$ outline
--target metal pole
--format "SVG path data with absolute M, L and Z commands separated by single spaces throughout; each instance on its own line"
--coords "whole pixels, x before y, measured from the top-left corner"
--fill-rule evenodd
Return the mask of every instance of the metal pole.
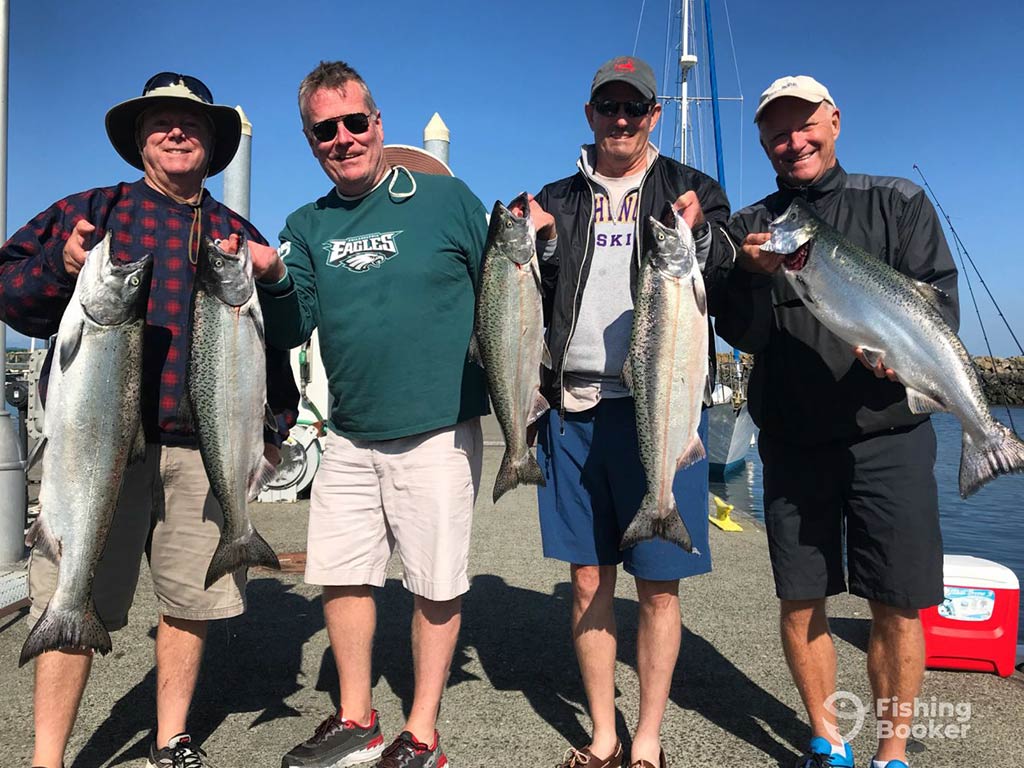
M 726 187 L 724 163 L 722 147 L 720 111 L 719 104 L 713 35 L 710 5 L 710 0 L 704 0 L 704 5 L 708 50 L 710 82 L 711 90 L 718 181 L 724 192 Z
M 242 121 L 241 137 L 237 151 L 229 165 L 224 169 L 223 186 L 223 203 L 247 220 L 250 216 L 251 158 L 252 126 L 240 105 L 235 107 Z
M 424 150 L 435 156 L 447 165 L 449 164 L 450 139 L 450 131 L 439 114 L 435 112 L 425 128 L 423 136 L 423 146 Z
M 679 90 L 680 94 L 679 109 L 680 139 L 680 162 L 685 164 L 687 160 L 688 101 L 688 75 L 690 71 L 697 63 L 697 57 L 689 53 L 689 16 L 691 0 L 681 0 L 681 22 L 679 68 Z
M 18 438 L 6 407 L 5 399 L 0 394 L 0 400 L 4 401 L 0 406 L 0 563 L 7 564 L 17 562 L 23 558 L 27 500 L 25 469 Z M 9 0 L 0 0 L 0 239 L 6 241 L 7 166 L 9 9 Z M 6 383 L 6 327 L 0 322 L 0 382 Z

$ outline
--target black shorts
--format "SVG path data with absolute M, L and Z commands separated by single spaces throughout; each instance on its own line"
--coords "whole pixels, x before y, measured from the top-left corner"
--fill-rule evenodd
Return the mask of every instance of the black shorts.
M 760 433 L 759 450 L 763 465 L 764 507 L 770 554 L 778 598 L 786 600 L 818 599 L 846 591 L 843 556 L 844 532 L 850 593 L 896 608 L 924 608 L 943 602 L 943 553 L 934 470 L 937 438 L 929 420 L 910 428 L 881 433 L 853 442 L 809 447 L 792 445 Z

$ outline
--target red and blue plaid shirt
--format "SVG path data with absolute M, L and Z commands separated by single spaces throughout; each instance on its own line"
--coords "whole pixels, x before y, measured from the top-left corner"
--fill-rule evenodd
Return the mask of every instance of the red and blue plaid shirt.
M 144 338 L 142 417 L 147 441 L 169 444 L 193 443 L 192 430 L 179 411 L 185 396 L 195 267 L 189 256 L 190 232 L 194 225 L 194 207 L 175 202 L 141 181 L 85 191 L 60 200 L 19 229 L 0 250 L 0 319 L 25 335 L 46 339 L 57 332 L 60 320 L 74 289 L 74 281 L 64 269 L 63 246 L 77 222 L 84 219 L 96 227 L 92 242 L 97 244 L 109 230 L 113 234 L 111 246 L 114 258 L 128 263 L 153 253 L 153 267 Z M 294 424 L 299 399 L 287 352 L 267 349 L 268 403 L 284 427 Z M 201 229 L 192 240 L 194 255 L 204 238 L 224 239 L 234 232 L 244 232 L 247 238 L 266 244 L 265 240 L 250 223 L 205 192 L 199 208 Z

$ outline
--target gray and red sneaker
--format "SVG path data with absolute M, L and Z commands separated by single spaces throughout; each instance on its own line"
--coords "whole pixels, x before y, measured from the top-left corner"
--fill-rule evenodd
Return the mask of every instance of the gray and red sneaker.
M 282 758 L 281 768 L 343 768 L 377 759 L 384 751 L 384 741 L 379 727 L 377 710 L 372 710 L 369 724 L 364 726 L 336 715 L 330 716 L 319 725 L 311 738 L 296 746 Z
M 440 746 L 438 732 L 434 731 L 434 742 L 432 746 L 417 741 L 409 731 L 403 731 L 384 751 L 375 768 L 446 768 L 448 761 Z

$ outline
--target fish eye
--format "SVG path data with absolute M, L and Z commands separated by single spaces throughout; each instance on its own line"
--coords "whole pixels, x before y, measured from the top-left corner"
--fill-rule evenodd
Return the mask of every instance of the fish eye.
M 133 275 L 129 278 L 129 282 L 131 286 L 137 286 L 141 283 L 138 275 Z
M 506 221 L 505 226 L 506 228 L 510 229 L 513 227 L 513 223 L 510 221 Z
M 222 259 L 220 258 L 215 258 L 213 262 L 214 267 L 218 269 L 222 268 L 224 263 Z
M 665 239 L 665 235 L 662 233 L 658 233 L 657 235 L 657 239 L 660 241 L 664 241 Z

